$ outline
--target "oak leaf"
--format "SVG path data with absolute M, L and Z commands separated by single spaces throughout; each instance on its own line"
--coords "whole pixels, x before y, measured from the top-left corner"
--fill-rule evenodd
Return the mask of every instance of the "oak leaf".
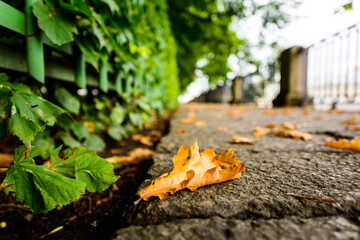
M 235 160 L 236 156 L 233 149 L 230 149 L 226 152 L 221 152 L 216 156 L 214 151 L 211 149 L 206 149 L 200 155 L 197 141 L 191 146 L 190 158 L 187 162 L 189 151 L 188 147 L 184 145 L 180 147 L 177 153 L 173 158 L 173 170 L 169 173 L 165 173 L 156 179 L 152 181 L 150 185 L 144 188 L 139 191 L 140 198 L 138 201 L 142 199 L 147 200 L 153 196 L 157 196 L 162 200 L 166 199 L 169 193 L 173 194 L 178 191 L 187 188 L 193 191 L 202 186 L 218 183 L 238 178 L 240 178 L 242 172 L 245 168 L 244 164 L 237 160 Z
M 245 137 L 237 136 L 232 136 L 232 140 L 234 143 L 249 144 L 255 144 L 258 142 L 256 141 Z
M 356 152 L 360 152 L 360 137 L 354 137 L 349 143 L 347 139 L 342 139 L 338 141 L 334 140 L 330 142 L 326 143 L 325 142 L 325 146 L 342 149 L 356 151 Z

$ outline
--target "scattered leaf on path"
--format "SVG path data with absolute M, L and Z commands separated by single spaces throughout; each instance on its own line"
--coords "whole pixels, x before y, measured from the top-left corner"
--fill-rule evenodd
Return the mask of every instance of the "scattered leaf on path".
M 197 121 L 197 120 L 196 116 L 192 113 L 188 113 L 186 118 L 181 119 L 180 122 L 184 124 L 191 124 Z
M 237 136 L 232 136 L 232 140 L 234 143 L 247 144 L 255 144 L 258 142 L 256 141 L 245 137 Z
M 293 130 L 297 128 L 298 127 L 297 124 L 293 123 L 282 123 L 278 125 L 277 125 L 270 123 L 266 126 L 269 128 L 283 129 L 286 130 Z
M 183 134 L 187 131 L 184 129 L 179 129 L 176 131 L 180 134 Z
M 200 127 L 204 127 L 208 124 L 207 123 L 206 121 L 197 121 L 196 123 L 195 121 L 195 126 Z
M 349 142 L 345 139 L 342 139 L 338 141 L 334 140 L 331 142 L 325 143 L 325 146 L 342 149 L 356 151 L 356 152 L 360 152 L 360 137 L 356 137 Z
M 324 137 L 322 140 L 326 142 L 328 142 L 332 140 L 332 138 L 330 137 Z
M 342 124 L 352 125 L 356 124 L 357 115 L 355 114 L 353 114 L 352 117 L 347 120 L 341 121 L 339 122 Z
M 219 126 L 218 129 L 219 132 L 227 131 L 227 127 L 225 126 Z
M 144 188 L 139 191 L 140 197 L 139 201 L 142 199 L 147 200 L 153 196 L 157 196 L 162 200 L 166 199 L 169 193 L 173 194 L 182 189 L 187 188 L 193 191 L 202 186 L 212 184 L 218 183 L 238 178 L 240 178 L 242 172 L 245 168 L 244 164 L 237 160 L 235 160 L 236 156 L 233 149 L 230 149 L 226 152 L 222 152 L 217 156 L 215 156 L 215 152 L 211 149 L 207 149 L 200 154 L 197 142 L 197 141 L 191 146 L 190 159 L 188 162 L 187 160 L 189 153 L 189 149 L 184 145 L 180 147 L 177 154 L 173 158 L 173 170 L 169 173 L 165 173 L 156 179 L 152 181 L 150 185 Z
M 259 138 L 260 137 L 263 135 L 269 134 L 270 133 L 270 129 L 266 128 L 263 128 L 259 126 L 258 126 L 254 129 L 254 133 L 255 137 Z
M 281 130 L 273 132 L 275 135 L 282 136 L 286 137 L 291 138 L 308 141 L 313 139 L 314 137 L 313 135 L 307 132 L 303 132 L 296 130 Z
M 305 199 L 316 200 L 328 202 L 336 203 L 336 200 L 332 199 L 321 198 L 317 197 L 305 196 L 295 196 L 298 198 Z

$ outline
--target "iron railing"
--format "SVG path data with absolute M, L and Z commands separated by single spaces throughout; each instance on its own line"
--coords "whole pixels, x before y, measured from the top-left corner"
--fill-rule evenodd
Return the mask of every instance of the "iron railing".
M 360 75 L 359 71 L 360 59 L 360 23 L 353 25 L 342 31 L 336 33 L 329 37 L 324 39 L 319 42 L 308 47 L 307 87 L 308 91 L 308 96 L 312 98 L 315 105 L 320 104 L 333 105 L 345 103 L 353 103 L 360 104 Z

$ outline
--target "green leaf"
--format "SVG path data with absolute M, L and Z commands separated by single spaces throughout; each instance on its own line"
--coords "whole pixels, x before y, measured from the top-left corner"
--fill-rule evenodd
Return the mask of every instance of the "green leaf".
M 92 134 L 84 141 L 83 145 L 97 152 L 103 151 L 105 149 L 106 145 L 102 138 L 94 134 Z
M 119 12 L 120 10 L 119 6 L 118 5 L 115 0 L 101 0 L 103 3 L 104 1 L 105 5 L 106 3 L 113 15 L 115 12 Z
M 91 192 L 100 191 L 107 189 L 109 185 L 118 179 L 118 177 L 114 175 L 113 168 L 112 164 L 98 156 L 94 151 L 81 147 L 77 147 L 79 148 L 74 149 L 72 153 L 69 158 L 59 163 L 53 165 L 49 168 L 57 172 L 61 172 L 63 174 L 67 174 L 67 172 L 75 172 L 75 177 L 80 181 L 86 183 L 86 189 Z
M 77 138 L 79 140 L 81 140 L 89 136 L 89 130 L 88 126 L 84 124 L 79 122 L 76 122 L 71 125 L 71 129 L 74 134 Z
M 51 210 L 58 205 L 65 205 L 79 198 L 85 189 L 85 184 L 74 179 L 69 178 L 59 173 L 53 172 L 47 169 L 46 166 L 38 166 L 33 163 L 31 158 L 20 160 L 17 164 L 10 167 L 6 173 L 7 175 L 2 184 L 5 189 L 5 192 L 14 191 L 16 192 L 16 200 L 21 201 L 25 200 L 25 206 L 30 207 L 35 212 L 45 211 L 46 212 Z
M 44 129 L 46 125 L 52 126 L 55 122 L 57 117 L 65 112 L 65 110 L 51 103 L 40 97 L 30 93 L 29 94 L 25 88 L 25 91 L 11 90 L 12 96 L 8 101 L 11 106 L 10 110 L 10 114 L 7 122 L 8 128 L 10 133 L 19 137 L 20 140 L 24 142 L 24 144 L 30 147 L 35 135 L 39 132 Z M 5 85 L 0 85 L 4 90 L 7 86 Z M 19 86 L 9 84 L 9 87 L 16 86 L 17 87 Z
M 48 159 L 50 157 L 50 153 L 55 149 L 56 145 L 55 146 L 55 141 L 50 135 L 50 131 L 46 130 L 39 132 L 35 137 L 32 143 L 33 146 L 42 146 L 46 147 L 47 151 L 43 154 L 40 156 L 44 159 Z
M 68 111 L 78 115 L 80 111 L 80 102 L 78 98 L 74 96 L 68 91 L 64 88 L 60 88 L 55 91 L 55 99 Z
M 51 165 L 56 164 L 61 162 L 61 158 L 59 157 L 58 156 L 62 148 L 62 145 L 60 145 L 60 146 L 53 150 L 50 155 L 50 163 Z
M 27 157 L 30 158 L 32 158 L 46 153 L 47 148 L 43 146 L 33 146 L 29 152 Z
M 139 127 L 140 129 L 143 125 L 143 122 L 140 114 L 135 112 L 131 112 L 130 114 L 129 112 L 129 117 L 130 121 L 133 125 Z
M 64 144 L 65 145 L 69 147 L 76 147 L 81 146 L 81 143 L 78 141 L 68 133 L 66 132 L 60 132 L 56 134 L 60 137 Z
M 110 126 L 107 131 L 110 137 L 114 139 L 115 140 L 119 141 L 123 139 L 128 137 L 129 136 L 128 132 L 126 128 L 120 125 L 119 125 L 114 124 Z
M 52 5 L 50 1 L 46 1 L 45 3 L 41 0 L 35 2 L 33 6 L 33 12 L 37 19 L 39 27 L 43 30 L 52 42 L 58 45 L 62 45 L 69 42 L 73 41 L 73 33 L 77 33 L 77 30 L 75 26 L 75 21 L 63 14 L 56 8 Z
M 32 141 L 37 133 L 43 129 L 44 128 L 38 125 L 37 125 L 33 122 L 23 117 L 19 114 L 18 113 L 14 113 L 8 121 L 8 128 L 10 129 L 10 133 L 13 135 L 18 136 L 21 141 L 27 146 L 30 147 Z
M 112 123 L 116 124 L 120 124 L 124 121 L 126 114 L 126 113 L 125 109 L 120 106 L 117 106 L 113 108 L 110 115 L 110 119 Z

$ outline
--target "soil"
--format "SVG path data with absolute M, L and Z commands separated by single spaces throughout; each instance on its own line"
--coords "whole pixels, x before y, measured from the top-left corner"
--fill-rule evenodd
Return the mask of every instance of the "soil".
M 126 165 L 121 168 L 115 170 L 115 174 L 121 176 L 118 181 L 112 184 L 106 191 L 98 193 L 86 193 L 78 200 L 66 206 L 59 207 L 47 213 L 34 213 L 29 209 L 22 206 L 22 204 L 16 201 L 15 192 L 7 195 L 2 191 L 0 191 L 0 235 L 2 240 L 29 239 L 110 239 L 114 232 L 122 226 L 122 217 L 128 203 L 135 195 L 141 182 L 144 180 L 147 169 L 152 165 L 152 159 L 148 159 L 136 165 Z M 138 147 L 149 148 L 154 149 L 162 135 L 166 134 L 168 130 L 168 118 L 161 118 L 152 127 L 142 130 L 137 133 L 146 136 L 151 136 L 155 131 L 156 135 L 152 140 L 154 144 L 150 147 L 140 142 L 129 139 L 123 141 L 117 142 L 106 139 L 108 148 L 98 155 L 105 157 L 113 155 L 123 155 Z M 0 183 L 6 177 L 3 171 L 0 175 Z

